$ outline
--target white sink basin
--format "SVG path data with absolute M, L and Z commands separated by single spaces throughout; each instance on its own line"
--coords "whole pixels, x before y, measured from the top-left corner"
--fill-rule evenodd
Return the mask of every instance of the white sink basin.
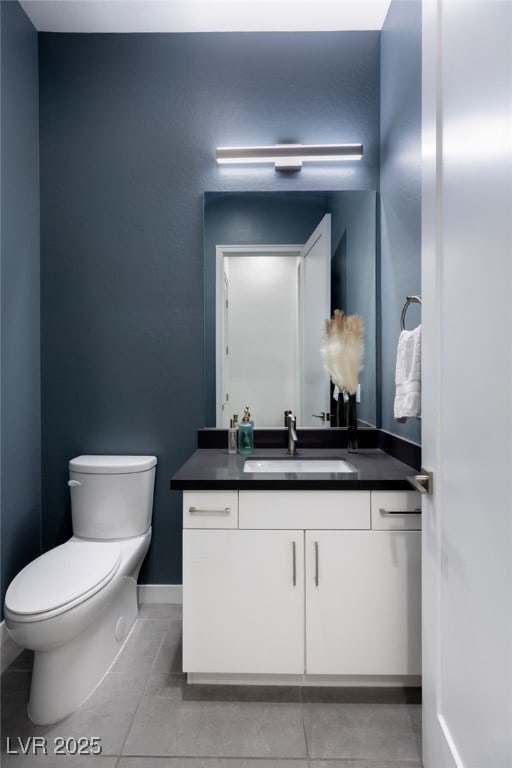
M 288 458 L 277 458 L 275 459 L 247 459 L 244 464 L 244 472 L 253 473 L 352 473 L 357 471 L 351 463 L 341 459 Z

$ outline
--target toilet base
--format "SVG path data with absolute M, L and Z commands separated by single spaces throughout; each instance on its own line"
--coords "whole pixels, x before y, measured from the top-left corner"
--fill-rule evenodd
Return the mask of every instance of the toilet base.
M 28 710 L 29 717 L 36 725 L 50 725 L 70 715 L 89 698 L 110 668 L 121 649 L 138 615 L 136 582 L 130 575 L 115 580 L 109 599 L 100 606 L 95 621 L 84 629 L 76 638 L 62 646 L 49 650 L 35 652 Z

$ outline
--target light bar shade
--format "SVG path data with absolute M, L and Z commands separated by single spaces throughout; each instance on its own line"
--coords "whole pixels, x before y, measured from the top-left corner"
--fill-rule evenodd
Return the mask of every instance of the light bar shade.
M 274 163 L 277 169 L 293 169 L 302 167 L 302 161 L 314 161 L 321 162 L 355 160 L 361 159 L 363 155 L 363 144 L 334 144 L 316 145 L 284 144 L 271 146 L 231 147 L 217 147 L 216 152 L 216 159 L 219 164 L 238 163 Z

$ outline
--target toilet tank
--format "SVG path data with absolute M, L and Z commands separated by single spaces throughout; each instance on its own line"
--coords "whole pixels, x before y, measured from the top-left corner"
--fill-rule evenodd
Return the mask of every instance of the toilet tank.
M 69 482 L 71 497 L 72 524 L 74 535 L 82 538 L 104 540 L 129 538 L 141 535 L 147 531 L 151 524 L 155 474 L 157 459 L 153 456 L 81 455 L 69 461 Z

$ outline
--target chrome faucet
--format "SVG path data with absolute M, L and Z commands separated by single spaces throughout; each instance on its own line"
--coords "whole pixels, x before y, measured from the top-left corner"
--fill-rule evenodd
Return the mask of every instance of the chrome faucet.
M 296 431 L 296 416 L 291 412 L 287 414 L 288 443 L 288 454 L 295 455 L 297 443 L 298 439 Z

